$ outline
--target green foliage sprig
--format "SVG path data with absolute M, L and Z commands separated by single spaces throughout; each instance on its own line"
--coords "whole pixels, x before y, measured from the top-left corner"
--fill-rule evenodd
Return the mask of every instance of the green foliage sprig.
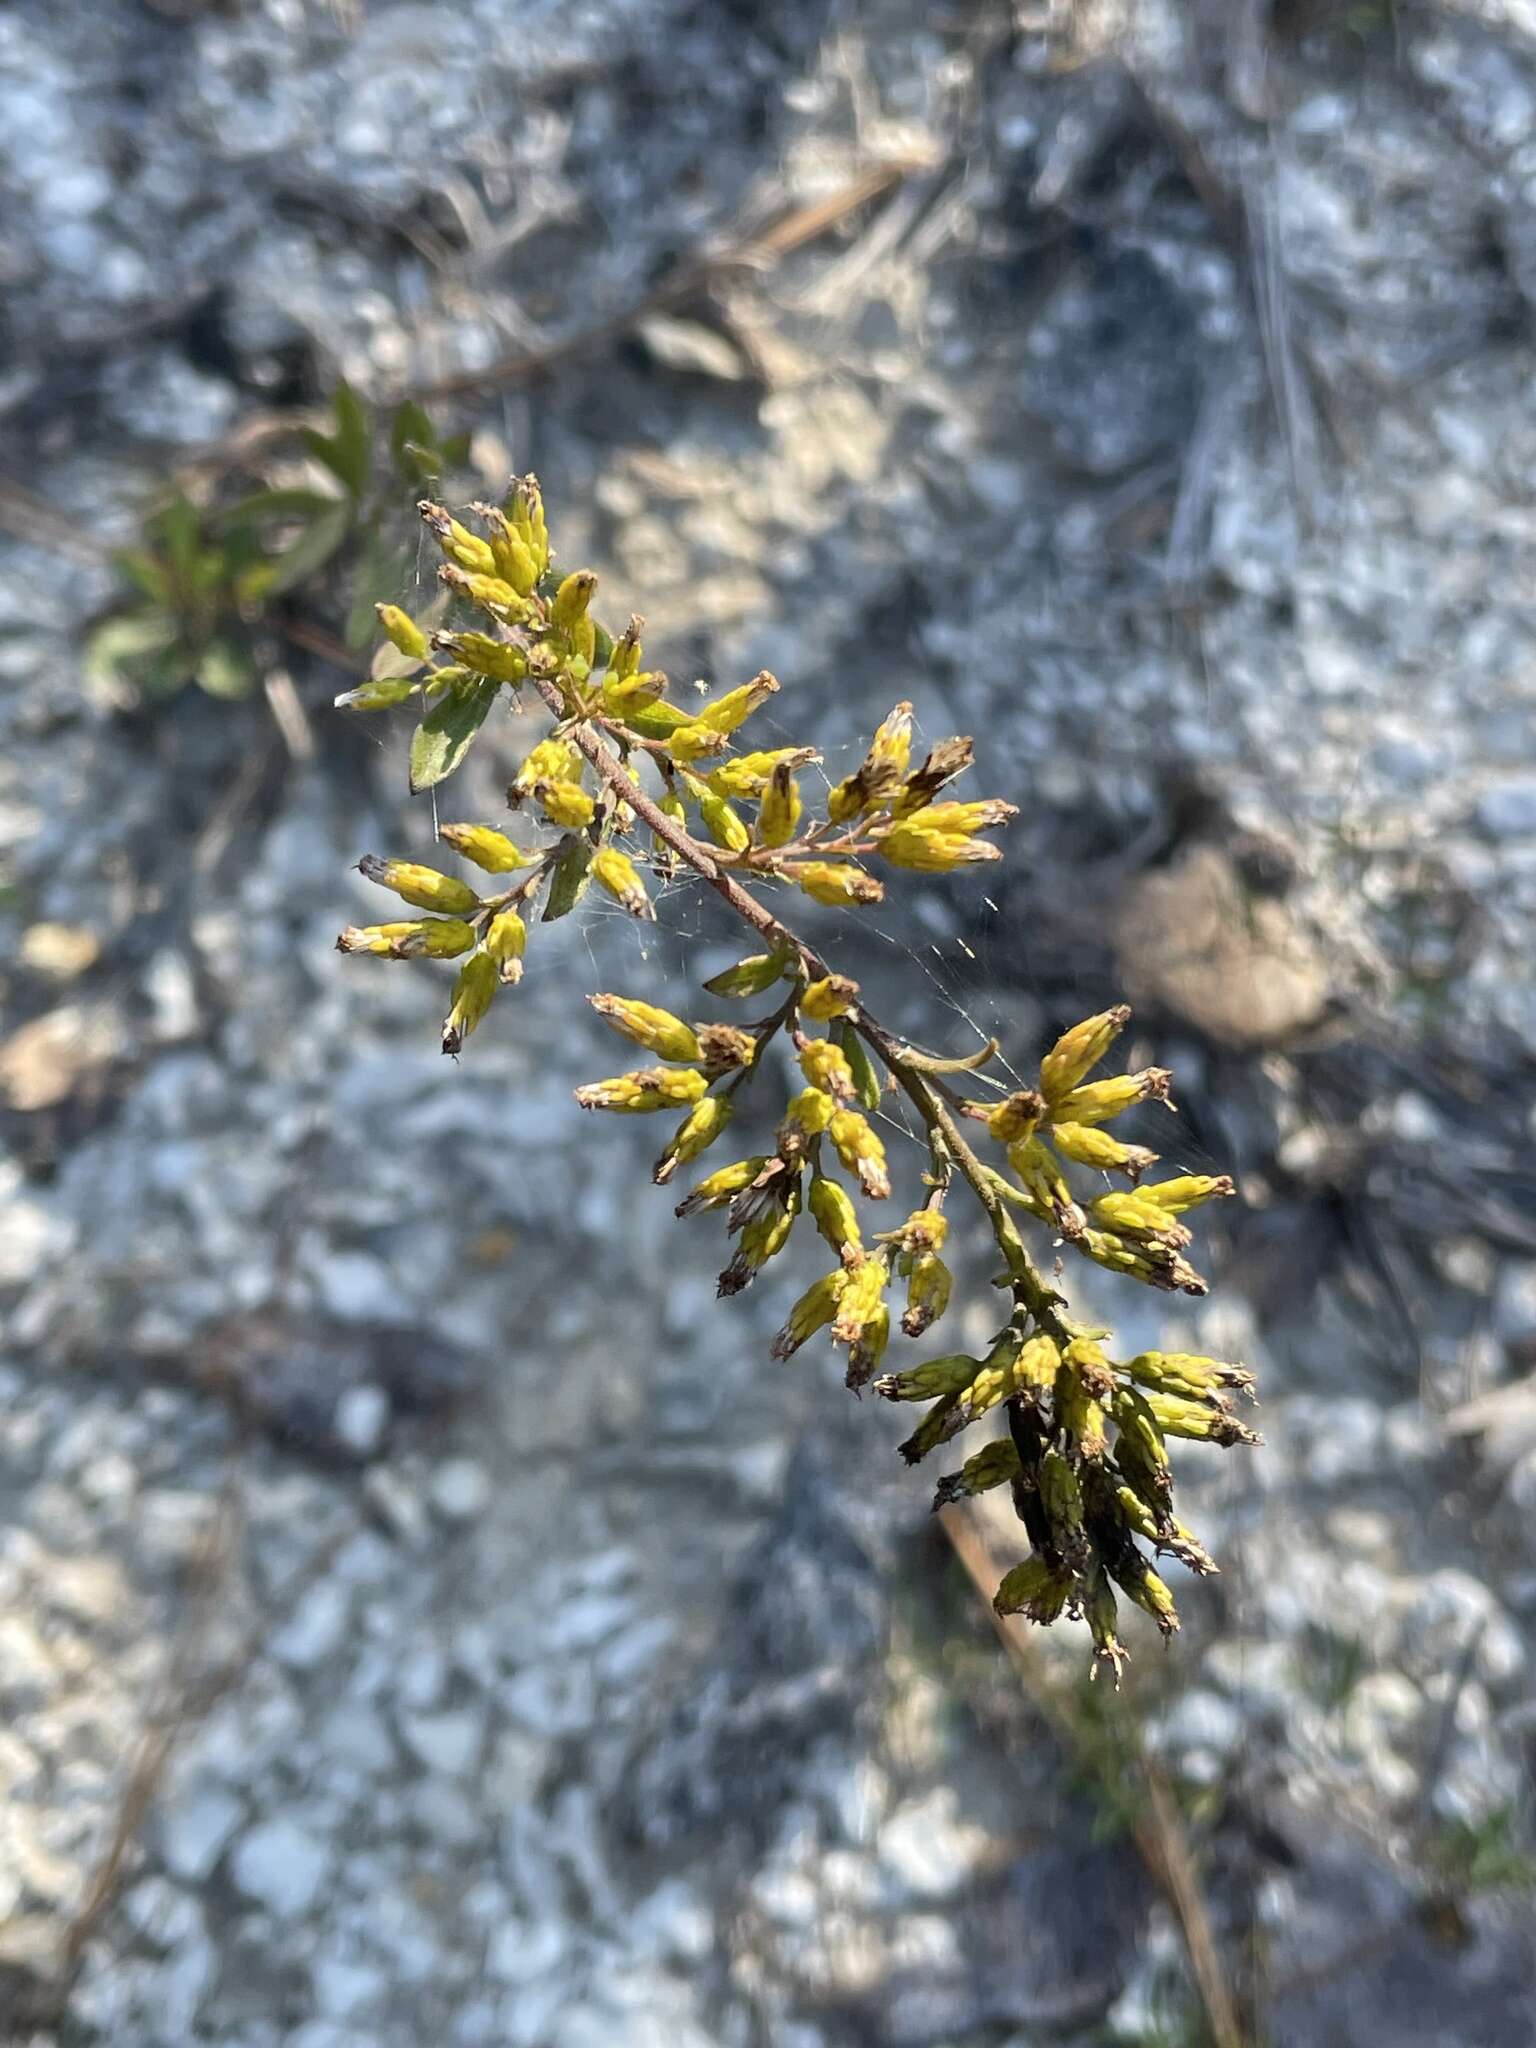
M 654 916 L 645 876 L 691 869 L 751 931 L 760 948 L 703 985 L 717 999 L 773 1002 L 748 1025 L 689 1021 L 632 996 L 594 995 L 596 1013 L 653 1063 L 577 1090 L 583 1107 L 621 1113 L 683 1112 L 653 1171 L 663 1185 L 722 1138 L 773 1040 L 787 1039 L 801 1074 L 768 1148 L 706 1174 L 677 1206 L 679 1216 L 722 1211 L 735 1246 L 719 1278 L 723 1296 L 747 1287 L 808 1221 L 832 1262 L 792 1306 L 772 1350 L 785 1359 L 823 1329 L 847 1354 L 847 1385 L 925 1407 L 902 1452 L 914 1464 L 996 1409 L 1009 1428 L 937 1483 L 936 1507 L 1006 1484 L 1032 1549 L 997 1588 L 997 1609 L 1048 1624 L 1065 1613 L 1087 1619 L 1099 1657 L 1119 1674 L 1118 1595 L 1146 1610 L 1166 1636 L 1179 1626 L 1172 1595 L 1151 1560 L 1164 1554 L 1203 1574 L 1216 1566 L 1174 1512 L 1169 1439 L 1256 1445 L 1230 1397 L 1253 1386 L 1245 1367 L 1187 1353 L 1111 1357 L 1108 1331 L 1078 1321 L 1027 1251 L 1016 1218 L 1029 1218 L 1089 1261 L 1161 1289 L 1203 1295 L 1184 1215 L 1234 1188 L 1226 1176 L 1148 1178 L 1157 1156 L 1106 1128 L 1140 1103 L 1167 1103 L 1171 1076 L 1160 1068 L 1092 1079 L 1130 1017 L 1123 1005 L 1080 1022 L 1045 1052 L 1035 1086 L 979 1101 L 959 1085 L 997 1056 L 995 1041 L 966 1059 L 945 1059 L 894 1034 L 869 1012 L 856 981 L 835 971 L 757 892 L 794 890 L 818 903 L 858 907 L 882 899 L 885 871 L 945 872 L 1001 857 L 986 833 L 1009 822 L 1014 806 L 947 794 L 973 758 L 970 739 L 944 739 L 913 765 L 911 705 L 899 703 L 879 727 L 858 770 L 830 788 L 822 817 L 807 804 L 803 771 L 820 757 L 804 745 L 743 752 L 737 735 L 780 686 L 765 672 L 690 712 L 671 700 L 667 676 L 644 666 L 637 617 L 615 638 L 593 618 L 594 575 L 555 573 L 538 482 L 518 480 L 504 506 L 476 505 L 477 532 L 429 500 L 419 510 L 446 558 L 438 574 L 468 621 L 429 632 L 395 606 L 379 607 L 392 667 L 336 701 L 356 711 L 421 699 L 427 707 L 410 749 L 413 788 L 437 785 L 457 767 L 502 691 L 538 696 L 553 722 L 512 778 L 507 801 L 554 829 L 526 844 L 484 822 L 442 825 L 443 843 L 506 886 L 492 889 L 413 862 L 368 856 L 361 869 L 423 916 L 342 932 L 342 951 L 460 961 L 441 1042 L 456 1055 L 503 991 L 522 978 L 534 903 L 547 921 L 570 913 L 593 882 L 638 919 Z M 944 1253 L 953 1197 L 962 1190 L 978 1203 L 1000 1256 L 1007 1311 L 983 1356 L 956 1351 L 885 1371 L 898 1282 L 903 1335 L 920 1338 L 947 1312 L 954 1284 Z M 870 1230 L 868 1209 L 892 1193 L 885 1147 L 870 1120 L 888 1089 L 905 1095 L 926 1134 L 925 1198 L 895 1229 Z M 1079 1196 L 1070 1168 L 1119 1176 L 1126 1187 Z
M 258 670 L 252 637 L 268 624 L 276 607 L 302 595 L 328 610 L 331 585 L 349 586 L 336 621 L 346 646 L 359 649 L 375 634 L 375 602 L 399 587 L 409 565 L 412 536 L 401 515 L 407 493 L 439 479 L 466 457 L 467 437 L 440 442 L 428 414 L 410 400 L 394 409 L 385 432 L 376 429 L 356 395 L 343 382 L 332 395 L 330 428 L 301 427 L 296 440 L 321 474 L 313 484 L 266 483 L 228 503 L 199 503 L 177 484 L 144 517 L 136 543 L 113 556 L 123 585 L 119 598 L 88 635 L 85 658 L 88 676 L 112 701 L 142 702 L 170 697 L 192 683 L 217 698 L 240 698 L 250 691 Z

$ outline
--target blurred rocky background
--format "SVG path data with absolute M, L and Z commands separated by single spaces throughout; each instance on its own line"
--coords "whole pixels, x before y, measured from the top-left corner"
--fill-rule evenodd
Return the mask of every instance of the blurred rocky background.
M 0 2034 L 22 2043 L 291 2048 L 757 2048 L 1086 2043 L 1519 2048 L 1535 2040 L 1530 1827 L 1536 1615 L 1536 988 L 1530 965 L 1536 894 L 1536 12 L 1523 0 L 955 0 L 518 0 L 14 1 L 0 16 L 0 1299 Z M 527 982 L 457 1066 L 435 1052 L 443 976 L 336 956 L 333 933 L 366 908 L 358 855 L 431 846 L 431 807 L 404 797 L 404 726 L 330 713 L 363 664 L 345 630 L 358 579 L 421 581 L 403 481 L 377 463 L 367 531 L 326 529 L 330 583 L 292 563 L 187 652 L 112 565 L 175 481 L 204 539 L 251 490 L 335 492 L 294 431 L 330 421 L 340 379 L 376 407 L 421 398 L 441 434 L 469 431 L 464 497 L 536 467 L 566 561 L 590 561 L 673 676 L 783 676 L 783 723 L 843 761 L 895 697 L 913 697 L 925 733 L 975 732 L 986 785 L 1024 807 L 992 886 L 913 884 L 843 940 L 886 1015 L 959 1053 L 993 1030 L 1021 1065 L 1051 1029 L 1127 991 L 1143 1049 L 1180 1073 L 1179 1161 L 1232 1165 L 1245 1201 L 1211 1231 L 1209 1303 L 1073 1286 L 1127 1336 L 1242 1356 L 1261 1371 L 1263 1451 L 1183 1458 L 1183 1486 L 1224 1576 L 1179 1587 L 1186 1631 L 1167 1655 L 1143 1637 L 1119 1701 L 1086 1687 L 1078 1631 L 1002 1649 L 969 1572 L 1010 1557 L 1004 1521 L 936 1526 L 886 1424 L 819 1362 L 765 1363 L 786 1282 L 715 1304 L 716 1235 L 645 1185 L 651 1133 L 581 1122 L 569 1090 L 611 1064 L 580 995 L 597 986 L 681 1001 L 680 966 L 731 958 L 710 906 L 675 884 L 650 932 L 599 911 L 538 934 Z M 527 732 L 508 719 L 481 746 L 455 814 L 491 816 Z

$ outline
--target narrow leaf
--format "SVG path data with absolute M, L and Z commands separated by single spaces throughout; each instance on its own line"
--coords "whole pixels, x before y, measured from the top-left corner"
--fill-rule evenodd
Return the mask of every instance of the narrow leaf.
M 583 834 L 572 833 L 565 836 L 551 876 L 542 921 L 553 921 L 566 915 L 578 905 L 589 886 L 591 865 L 595 850 L 590 840 Z
M 413 793 L 435 786 L 452 774 L 462 760 L 484 722 L 502 686 L 494 678 L 482 678 L 461 694 L 455 689 L 443 697 L 424 718 L 413 737 L 410 753 L 410 787 Z

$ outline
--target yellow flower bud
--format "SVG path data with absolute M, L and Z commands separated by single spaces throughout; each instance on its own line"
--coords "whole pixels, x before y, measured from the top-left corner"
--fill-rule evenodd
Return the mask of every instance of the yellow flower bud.
M 1053 1121 L 1050 1132 L 1052 1144 L 1061 1154 L 1077 1163 L 1105 1171 L 1120 1171 L 1134 1182 L 1157 1161 L 1157 1155 L 1143 1147 L 1125 1144 L 1104 1131 L 1085 1124 Z
M 439 580 L 457 596 L 495 615 L 517 618 L 524 610 L 523 603 L 512 586 L 495 575 L 468 572 L 446 562 L 438 571 Z
M 716 1292 L 723 1297 L 734 1295 L 751 1283 L 758 1271 L 786 1246 L 801 1205 L 799 1179 L 778 1183 L 783 1192 L 775 1192 L 773 1198 L 749 1217 L 742 1227 L 737 1252 L 718 1279 Z
M 1057 1040 L 1041 1061 L 1040 1085 L 1048 1100 L 1055 1102 L 1078 1086 L 1088 1072 L 1105 1057 L 1130 1019 L 1131 1011 L 1127 1005 L 1117 1005 L 1074 1026 Z
M 841 1268 L 818 1279 L 795 1303 L 773 1343 L 771 1356 L 781 1359 L 788 1358 L 819 1330 L 827 1325 L 835 1315 L 846 1277 Z
M 792 840 L 802 815 L 803 805 L 797 782 L 787 763 L 780 763 L 773 771 L 761 797 L 756 830 L 757 843 L 770 848 L 782 847 Z
M 751 835 L 744 821 L 727 800 L 717 796 L 704 784 L 691 777 L 687 779 L 688 792 L 697 805 L 707 835 L 714 844 L 729 852 L 744 852 L 751 843 Z
M 733 1104 L 727 1095 L 710 1095 L 703 1098 L 679 1127 L 671 1142 L 653 1169 L 653 1181 L 659 1185 L 667 1184 L 678 1166 L 689 1162 L 709 1147 L 728 1126 L 733 1116 Z
M 839 1048 L 827 1039 L 810 1039 L 799 1050 L 799 1063 L 809 1083 L 842 1101 L 852 1101 L 855 1091 L 853 1075 L 845 1057 Z
M 918 872 L 946 873 L 965 865 L 1001 859 L 1001 849 L 989 841 L 930 829 L 924 821 L 928 813 L 920 813 L 914 818 L 897 824 L 879 837 L 877 852 L 893 865 Z
M 828 1129 L 836 1112 L 836 1102 L 822 1090 L 810 1087 L 791 1097 L 787 1107 L 785 1121 L 808 1137 L 815 1136 Z
M 1020 1614 L 1039 1625 L 1049 1625 L 1061 1615 L 1074 1583 L 1070 1570 L 1033 1555 L 1008 1571 L 998 1586 L 993 1603 L 998 1615 Z
M 1159 1392 L 1148 1392 L 1145 1397 L 1152 1419 L 1164 1435 L 1195 1441 L 1207 1441 L 1226 1447 L 1238 1445 L 1258 1447 L 1263 1439 L 1235 1417 L 1216 1398 L 1190 1399 Z
M 1089 1215 L 1094 1225 L 1132 1240 L 1148 1239 L 1179 1247 L 1190 1243 L 1190 1232 L 1169 1212 L 1139 1193 L 1113 1191 L 1093 1200 L 1089 1206 Z
M 437 540 L 450 564 L 473 576 L 490 577 L 496 574 L 495 558 L 489 544 L 453 519 L 444 507 L 429 500 L 421 500 L 416 507 L 424 523 Z
M 510 528 L 530 554 L 535 570 L 535 582 L 543 576 L 549 565 L 550 552 L 541 491 L 536 477 L 530 474 L 516 482 L 505 506 L 505 512 Z
M 906 1306 L 902 1319 L 902 1329 L 908 1337 L 919 1337 L 946 1311 L 952 1291 L 953 1278 L 949 1269 L 936 1253 L 925 1251 L 913 1255 L 909 1272 Z
M 815 749 L 787 747 L 737 755 L 721 762 L 709 772 L 705 778 L 713 791 L 722 797 L 755 799 L 761 796 L 773 771 L 783 763 L 794 769 L 822 759 Z
M 808 984 L 801 997 L 799 1007 L 802 1015 L 817 1021 L 828 1021 L 847 1014 L 858 997 L 858 983 L 844 975 L 833 974 Z
M 1069 1239 L 1081 1239 L 1085 1228 L 1085 1219 L 1062 1175 L 1059 1165 L 1050 1151 L 1038 1138 L 1031 1137 L 1009 1146 L 1009 1161 L 1021 1184 L 1043 1214 Z
M 364 877 L 387 888 L 415 907 L 454 914 L 470 912 L 479 907 L 479 897 L 467 883 L 419 864 L 367 855 L 357 864 Z
M 856 1209 L 852 1199 L 842 1185 L 819 1173 L 813 1173 L 809 1184 L 808 1208 L 819 1232 L 836 1254 L 847 1263 L 858 1253 L 862 1245 Z M 826 1103 L 830 1115 L 832 1108 L 830 1099 L 822 1095 L 821 1100 Z
M 814 901 L 831 906 L 866 904 L 880 901 L 884 893 L 883 884 L 854 865 L 826 862 L 804 862 L 785 871 L 802 891 Z
M 457 853 L 489 873 L 512 872 L 534 864 L 536 856 L 519 847 L 506 835 L 488 826 L 463 823 L 439 826 L 439 838 Z
M 959 1472 L 945 1476 L 938 1481 L 933 1505 L 935 1510 L 1019 1479 L 1022 1470 L 1017 1450 L 1009 1437 L 1002 1437 L 986 1445 L 966 1459 Z
M 1084 1605 L 1084 1617 L 1088 1622 L 1095 1648 L 1095 1670 L 1101 1661 L 1110 1669 L 1115 1687 L 1119 1688 L 1121 1671 L 1129 1656 L 1116 1636 L 1117 1604 L 1108 1576 L 1102 1568 L 1096 1572 Z
M 1024 1342 L 1015 1359 L 1013 1370 L 1016 1394 L 1031 1396 L 1038 1405 L 1044 1395 L 1053 1393 L 1061 1363 L 1060 1353 L 1053 1339 L 1044 1335 L 1037 1335 Z
M 456 662 L 475 674 L 514 684 L 521 682 L 527 674 L 527 659 L 521 650 L 481 633 L 467 632 L 441 632 L 433 636 L 433 645 L 453 655 Z
M 829 1121 L 828 1134 L 844 1168 L 858 1180 L 865 1194 L 873 1199 L 883 1199 L 891 1193 L 884 1146 L 864 1117 L 852 1109 L 841 1109 Z
M 753 1186 L 770 1162 L 765 1155 L 757 1155 L 720 1168 L 703 1179 L 677 1207 L 675 1213 L 680 1218 L 705 1210 L 724 1207 Z
M 597 578 L 592 571 L 579 571 L 566 576 L 560 584 L 552 602 L 550 615 L 552 624 L 563 631 L 570 631 L 586 614 L 597 586 Z
M 459 919 L 441 918 L 368 927 L 349 927 L 337 938 L 337 950 L 349 953 L 366 953 L 398 959 L 421 957 L 452 958 L 466 952 L 475 944 L 476 935 L 470 923 Z
M 952 1417 L 959 1395 L 951 1395 L 934 1402 L 912 1435 L 897 1447 L 908 1464 L 916 1464 L 934 1448 L 954 1433 Z M 876 1392 L 881 1390 L 883 1381 L 876 1384 Z
M 627 855 L 610 844 L 598 848 L 592 859 L 591 869 L 592 877 L 632 915 L 643 920 L 654 920 L 654 911 L 639 872 Z M 547 801 L 541 796 L 547 810 Z
M 1228 1197 L 1235 1193 L 1235 1182 L 1228 1176 L 1187 1175 L 1142 1185 L 1140 1192 L 1144 1199 L 1174 1216 L 1179 1216 L 1211 1200 Z
M 882 1378 L 875 1383 L 873 1392 L 892 1402 L 939 1399 L 956 1396 L 972 1384 L 983 1362 L 966 1354 L 947 1354 L 940 1357 Z
M 381 603 L 374 606 L 381 628 L 392 644 L 402 655 L 415 660 L 424 660 L 428 653 L 428 642 L 426 634 L 407 613 L 398 606 Z
M 476 502 L 471 508 L 485 527 L 494 562 L 494 572 L 513 586 L 522 598 L 531 596 L 538 582 L 541 570 L 523 536 L 513 528 L 502 509 Z
M 1054 1105 L 1052 1115 L 1064 1122 L 1095 1126 L 1116 1117 L 1137 1104 L 1150 1099 L 1167 1101 L 1172 1075 L 1168 1070 L 1154 1067 L 1076 1088 L 1064 1096 Z
M 637 1001 L 610 994 L 596 994 L 589 998 L 592 1007 L 620 1034 L 663 1059 L 691 1063 L 700 1060 L 699 1037 L 688 1024 L 665 1010 Z
M 551 822 L 566 829 L 579 830 L 589 825 L 595 814 L 595 801 L 589 793 L 575 782 L 551 780 L 539 783 L 534 793 L 541 808 Z
M 572 781 L 579 779 L 584 767 L 584 759 L 572 742 L 558 739 L 546 739 L 535 746 L 520 767 L 509 785 L 507 795 L 509 803 L 514 809 L 542 783 Z
M 749 716 L 779 690 L 779 683 L 768 671 L 761 671 L 752 681 L 705 705 L 696 715 L 696 723 L 721 734 L 727 735 L 737 730 Z
M 1108 1447 L 1104 1405 L 1090 1392 L 1081 1375 L 1068 1364 L 1064 1364 L 1058 1374 L 1055 1391 L 1055 1411 L 1058 1427 L 1063 1437 L 1074 1445 L 1081 1459 L 1097 1462 L 1105 1456 Z
M 1165 1636 L 1178 1632 L 1180 1625 L 1171 1590 L 1133 1546 L 1128 1546 L 1106 1559 L 1109 1572 L 1128 1597 L 1152 1617 Z
M 1129 1361 L 1123 1369 L 1145 1388 L 1195 1399 L 1222 1388 L 1231 1388 L 1246 1391 L 1254 1386 L 1255 1375 L 1244 1366 L 1198 1355 L 1152 1351 L 1139 1354 Z
M 882 1240 L 899 1246 L 904 1255 L 912 1255 L 936 1251 L 944 1245 L 948 1232 L 948 1219 L 942 1209 L 930 1205 L 911 1212 L 898 1230 L 881 1234 Z M 906 1272 L 908 1266 L 904 1263 L 897 1269 Z
M 372 678 L 352 689 L 338 694 L 333 700 L 333 709 L 365 713 L 393 708 L 420 694 L 423 686 L 419 679 L 410 676 Z
M 1045 1110 L 1043 1098 L 1034 1090 L 1023 1090 L 1010 1095 L 993 1109 L 987 1119 L 988 1134 L 1000 1143 L 1011 1144 L 1031 1137 L 1038 1127 Z
M 484 937 L 484 951 L 498 966 L 501 983 L 514 986 L 522 977 L 522 965 L 526 948 L 527 934 L 524 920 L 516 910 L 508 908 L 498 913 L 489 923 Z
M 828 801 L 828 816 L 832 823 L 845 823 L 890 801 L 898 792 L 910 758 L 912 705 L 906 701 L 897 705 L 878 728 L 859 770 L 832 788 Z
M 586 1109 L 603 1109 L 621 1113 L 647 1113 L 697 1102 L 706 1093 L 709 1083 L 698 1069 L 654 1067 L 578 1088 L 575 1092 L 576 1100 Z
M 969 801 L 927 805 L 921 811 L 921 823 L 925 830 L 946 835 L 967 836 L 1006 824 L 1019 813 L 1016 806 L 1001 799 Z
M 495 995 L 500 978 L 496 961 L 483 951 L 475 951 L 463 964 L 456 979 L 450 1011 L 442 1029 L 442 1051 L 448 1055 L 457 1055 L 466 1039 L 484 1017 Z

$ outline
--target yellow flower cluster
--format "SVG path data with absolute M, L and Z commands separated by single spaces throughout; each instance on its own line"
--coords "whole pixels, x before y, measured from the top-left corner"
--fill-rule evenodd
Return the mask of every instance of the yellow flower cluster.
M 1151 1557 L 1169 1555 L 1199 1573 L 1216 1567 L 1172 1511 L 1169 1440 L 1256 1444 L 1230 1403 L 1253 1379 L 1242 1367 L 1195 1355 L 1149 1352 L 1116 1362 L 1101 1331 L 1076 1322 L 1026 1251 L 1014 1215 L 1032 1220 L 1097 1264 L 1167 1290 L 1206 1291 L 1186 1257 L 1189 1211 L 1234 1189 L 1229 1178 L 1188 1174 L 1149 1180 L 1157 1155 L 1106 1127 L 1139 1104 L 1167 1102 L 1171 1076 L 1158 1067 L 1091 1079 L 1130 1017 L 1120 1006 L 1076 1024 L 1043 1057 L 1036 1086 L 984 1099 L 963 1096 L 946 1076 L 983 1069 L 998 1048 L 949 1061 L 891 1034 L 867 1009 L 857 980 L 835 971 L 769 907 L 764 891 L 793 890 L 815 904 L 856 908 L 882 899 L 883 869 L 943 874 L 999 858 L 989 834 L 1016 815 L 1001 799 L 959 800 L 947 792 L 973 761 L 969 738 L 942 739 L 913 765 L 913 706 L 899 702 L 878 728 L 857 768 L 810 803 L 811 747 L 742 748 L 737 735 L 780 688 L 766 671 L 690 710 L 672 700 L 667 675 L 644 666 L 639 618 L 614 637 L 594 617 L 595 576 L 555 570 L 538 483 L 518 479 L 501 507 L 473 506 L 474 528 L 430 502 L 420 512 L 444 557 L 439 576 L 464 618 L 431 632 L 396 606 L 378 608 L 387 644 L 370 680 L 337 701 L 351 711 L 416 701 L 423 713 L 410 750 L 412 787 L 431 788 L 454 772 L 503 692 L 537 696 L 552 721 L 510 779 L 506 803 L 544 827 L 532 845 L 487 822 L 442 824 L 441 842 L 495 883 L 473 883 L 408 859 L 367 856 L 361 871 L 422 916 L 343 932 L 345 952 L 459 961 L 442 1045 L 457 1054 L 500 992 L 520 980 L 535 905 L 545 921 L 570 913 L 593 884 L 636 919 L 655 915 L 646 879 L 689 868 L 753 931 L 758 948 L 702 984 L 711 997 L 770 1005 L 748 1025 L 684 1018 L 627 994 L 593 995 L 596 1014 L 650 1062 L 576 1091 L 585 1109 L 679 1117 L 653 1168 L 663 1185 L 733 1128 L 750 1085 L 765 1073 L 790 1074 L 781 1114 L 762 1148 L 705 1174 L 677 1206 L 679 1216 L 722 1211 L 730 1244 L 718 1291 L 740 1293 L 799 1236 L 821 1241 L 831 1262 L 795 1299 L 772 1347 L 785 1360 L 823 1330 L 845 1354 L 848 1386 L 927 1406 L 902 1452 L 913 1463 L 988 1415 L 1007 1426 L 937 1484 L 936 1507 L 1007 1484 L 1031 1548 L 998 1589 L 998 1609 L 1047 1623 L 1065 1614 L 1086 1619 L 1099 1653 L 1118 1673 L 1117 1594 L 1146 1610 L 1166 1634 L 1178 1626 L 1172 1598 Z M 955 1286 L 945 1247 L 957 1193 L 974 1195 L 1002 1258 L 1010 1308 L 982 1356 L 956 1351 L 889 1369 L 894 1318 L 905 1339 L 920 1338 L 946 1315 Z M 925 1197 L 897 1228 L 870 1231 L 861 1207 L 892 1195 L 891 1169 L 877 1124 L 887 1089 L 903 1094 L 926 1132 Z

